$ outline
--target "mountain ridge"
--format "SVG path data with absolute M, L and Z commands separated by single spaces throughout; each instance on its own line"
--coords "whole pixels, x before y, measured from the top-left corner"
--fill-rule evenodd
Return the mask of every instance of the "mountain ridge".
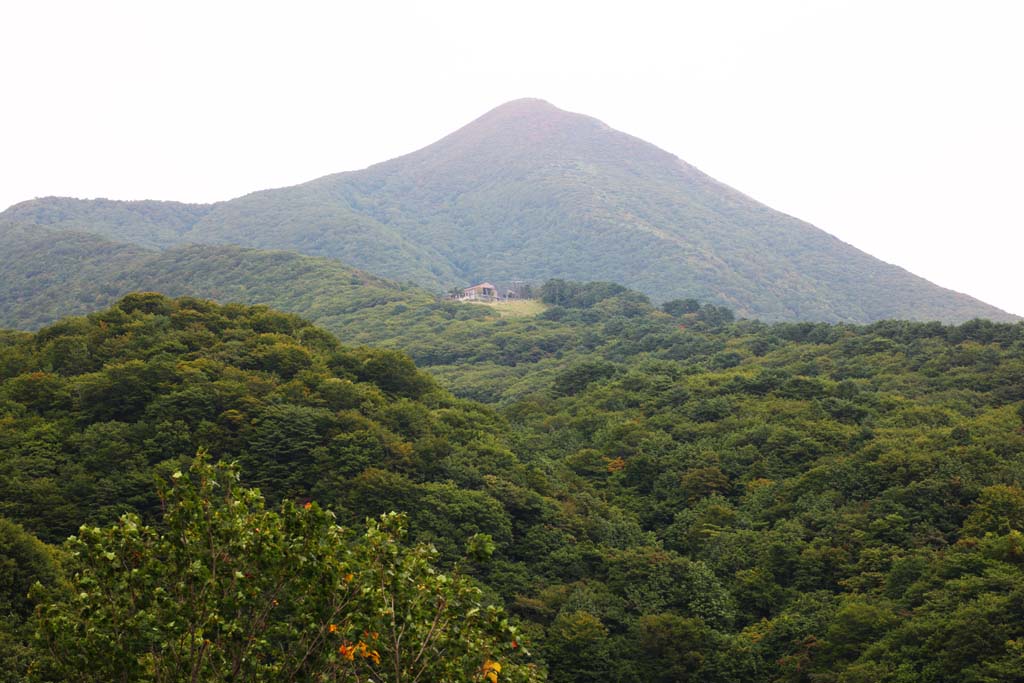
M 884 263 L 810 224 L 777 211 L 711 177 L 671 153 L 585 115 L 566 112 L 542 100 L 520 99 L 501 105 L 421 150 L 358 170 L 327 175 L 299 185 L 261 191 L 209 205 L 113 202 L 105 199 L 83 204 L 49 198 L 21 203 L 0 214 L 5 219 L 97 233 L 112 239 L 161 248 L 188 243 L 231 244 L 262 249 L 282 249 L 335 259 L 391 279 L 413 282 L 438 291 L 479 279 L 536 279 L 611 280 L 639 290 L 658 300 L 694 298 L 728 306 L 744 316 L 773 320 L 864 322 L 887 318 L 959 322 L 979 316 L 1008 322 L 1020 318 L 968 296 L 939 287 L 895 265 Z

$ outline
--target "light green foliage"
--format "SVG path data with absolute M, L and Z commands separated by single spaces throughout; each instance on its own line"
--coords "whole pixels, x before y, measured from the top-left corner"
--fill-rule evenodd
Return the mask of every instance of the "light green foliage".
M 501 661 L 504 681 L 540 680 L 532 666 L 514 664 L 523 651 L 512 644 L 518 636 L 499 608 L 483 603 L 483 592 L 462 575 L 441 573 L 433 566 L 436 554 L 429 546 L 406 544 L 403 517 L 393 514 L 369 523 L 362 537 L 338 528 L 333 515 L 316 505 L 283 503 L 277 511 L 266 510 L 259 492 L 240 486 L 237 469 L 222 464 L 212 466 L 199 456 L 188 473 L 176 472 L 161 496 L 164 512 L 160 527 L 147 526 L 134 514 L 125 515 L 113 527 L 85 527 L 64 546 L 71 559 L 69 585 L 56 589 L 38 589 L 43 604 L 39 624 L 40 659 L 36 677 L 45 680 L 120 681 L 338 681 L 483 680 L 482 667 L 488 660 Z
M 531 299 L 526 300 L 517 300 L 494 302 L 477 301 L 469 302 L 470 304 L 485 307 L 502 318 L 531 318 L 541 314 L 547 310 L 547 306 L 542 301 Z
M 1018 487 L 997 484 L 985 488 L 980 493 L 974 505 L 974 509 L 964 522 L 964 533 L 973 535 L 982 536 L 986 533 L 1005 534 L 1015 531 L 1019 532 L 1024 530 L 1024 491 Z

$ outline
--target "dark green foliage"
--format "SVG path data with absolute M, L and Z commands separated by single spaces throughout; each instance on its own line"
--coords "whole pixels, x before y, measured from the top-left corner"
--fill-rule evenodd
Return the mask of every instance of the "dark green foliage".
M 434 542 L 444 563 L 454 561 L 474 534 L 487 534 L 495 555 L 473 575 L 520 618 L 555 681 L 730 681 L 822 683 L 1021 680 L 1024 636 L 1024 429 L 1024 326 L 974 322 L 959 326 L 887 321 L 867 326 L 738 322 L 715 306 L 685 304 L 658 310 L 633 293 L 617 291 L 550 308 L 542 318 L 503 319 L 487 308 L 431 302 L 374 306 L 346 323 L 353 333 L 407 348 L 437 373 L 437 382 L 398 352 L 347 347 L 300 319 L 268 309 L 138 293 L 90 317 L 64 320 L 34 334 L 0 335 L 0 511 L 48 540 L 57 540 L 86 520 L 110 522 L 127 510 L 157 520 L 160 506 L 150 489 L 153 475 L 168 475 L 204 446 L 242 464 L 244 481 L 258 483 L 271 501 L 323 501 L 349 523 L 392 510 L 406 511 L 414 538 Z M 494 409 L 448 395 L 441 383 L 494 402 Z M 566 282 L 553 285 L 577 293 L 608 291 Z
M 120 300 L 115 307 L 85 319 L 64 321 L 4 347 L 4 355 L 21 360 L 0 379 L 3 428 L 0 432 L 0 510 L 47 540 L 56 541 L 73 532 L 84 521 L 108 523 L 129 509 L 151 515 L 158 505 L 152 495 L 152 474 L 177 467 L 203 446 L 244 464 L 246 479 L 261 486 L 273 500 L 308 498 L 315 489 L 328 501 L 357 500 L 340 494 L 346 487 L 341 473 L 353 478 L 372 467 L 390 467 L 419 498 L 434 495 L 427 481 L 455 479 L 479 489 L 483 472 L 521 479 L 526 475 L 511 453 L 494 414 L 451 398 L 398 351 L 347 348 L 300 319 L 259 307 L 221 306 L 190 298 L 174 300 L 155 294 L 134 294 Z M 457 542 L 465 536 L 442 515 L 414 530 Z M 382 512 L 375 500 L 349 510 L 352 519 Z M 79 361 L 54 363 L 53 348 L 74 348 Z
M 554 683 L 598 683 L 607 680 L 612 660 L 607 630 L 601 622 L 599 618 L 588 612 L 581 610 L 575 612 L 560 614 L 554 621 L 548 631 L 548 655 L 551 660 L 561 662 L 557 670 L 552 672 L 551 679 Z
M 548 281 L 542 286 L 540 298 L 544 303 L 569 308 L 590 308 L 603 301 L 628 292 L 627 288 L 617 284 L 608 282 L 591 282 L 587 283 L 569 282 L 559 279 L 553 279 Z
M 635 630 L 637 652 L 635 657 L 640 663 L 638 670 L 641 680 L 657 683 L 677 683 L 704 681 L 705 661 L 715 648 L 714 632 L 699 620 L 686 618 L 673 614 L 659 614 L 641 617 L 638 621 Z
M 613 507 L 635 513 L 643 531 L 657 536 L 664 549 L 639 546 L 601 553 L 601 563 L 580 575 L 552 576 L 564 583 L 517 604 L 525 616 L 554 611 L 559 633 L 566 633 L 571 608 L 582 609 L 606 634 L 590 628 L 591 642 L 620 655 L 617 680 L 784 681 L 844 682 L 861 681 L 1015 681 L 1024 676 L 1020 656 L 1024 620 L 1014 615 L 1023 579 L 1024 437 L 1015 390 L 1024 372 L 1024 326 L 972 323 L 958 327 L 888 322 L 865 327 L 726 323 L 727 317 L 701 317 L 705 306 L 667 306 L 686 326 L 679 337 L 704 340 L 706 351 L 682 365 L 665 359 L 674 337 L 658 335 L 639 357 L 618 357 L 613 350 L 650 322 L 603 318 L 603 342 L 550 379 L 551 393 L 527 395 L 505 408 L 524 448 L 560 462 L 573 476 L 573 500 L 592 490 Z M 598 372 L 612 358 L 616 369 L 589 382 L 587 370 Z M 588 580 L 587 599 L 580 596 L 579 580 Z M 603 597 L 596 578 L 614 598 Z
M 46 546 L 20 526 L 0 517 L 0 661 L 3 665 L 0 669 L 0 682 L 11 683 L 24 680 L 34 657 L 29 646 L 32 627 L 30 620 L 37 601 L 29 595 L 34 585 L 53 587 L 58 583 L 60 572 L 52 549 Z
M 596 360 L 591 361 L 583 361 L 573 365 L 559 373 L 555 378 L 553 388 L 555 395 L 560 396 L 574 395 L 593 382 L 608 378 L 615 374 L 616 368 L 612 363 Z
M 695 313 L 700 310 L 701 305 L 696 299 L 675 299 L 673 300 L 664 302 L 660 308 L 665 312 L 674 316 L 679 316 L 690 313 Z

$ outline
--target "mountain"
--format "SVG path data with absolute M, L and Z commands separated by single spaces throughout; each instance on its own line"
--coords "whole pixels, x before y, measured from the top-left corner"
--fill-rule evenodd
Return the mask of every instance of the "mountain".
M 188 243 L 231 244 L 266 249 L 284 249 L 333 258 L 381 275 L 439 290 L 481 279 L 495 280 L 564 278 L 614 281 L 644 292 L 657 301 L 691 297 L 727 306 L 741 315 L 773 321 L 798 320 L 864 322 L 892 318 L 956 322 L 978 317 L 1006 321 L 1018 318 L 968 296 L 947 290 L 866 254 L 811 225 L 774 210 L 717 181 L 673 155 L 588 116 L 566 112 L 540 100 L 526 99 L 506 103 L 425 149 L 358 171 L 332 175 L 292 187 L 263 191 L 213 205 L 48 198 L 21 203 L 0 214 L 0 219 L 86 232 L 157 248 Z

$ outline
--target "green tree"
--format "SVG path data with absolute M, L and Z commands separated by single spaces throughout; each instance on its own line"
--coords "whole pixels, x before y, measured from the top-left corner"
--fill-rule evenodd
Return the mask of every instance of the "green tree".
M 552 681 L 559 683 L 597 683 L 608 680 L 610 657 L 608 631 L 599 618 L 589 612 L 580 610 L 575 612 L 559 614 L 548 630 L 548 648 L 550 659 L 559 662 L 558 671 L 552 671 Z
M 534 667 L 514 663 L 525 655 L 502 609 L 484 602 L 482 591 L 458 571 L 445 575 L 432 565 L 436 552 L 430 546 L 405 544 L 405 518 L 393 513 L 368 523 L 366 534 L 357 537 L 337 526 L 333 514 L 312 503 L 299 506 L 287 501 L 276 511 L 266 510 L 260 492 L 240 486 L 237 467 L 209 463 L 201 453 L 188 473 L 177 472 L 160 494 L 166 511 L 160 528 L 145 526 L 131 513 L 109 528 L 85 527 L 66 544 L 72 578 L 64 589 L 38 589 L 36 597 L 42 601 L 37 638 L 40 646 L 38 678 L 47 680 L 112 681 L 401 681 L 482 680 L 500 671 L 503 681 L 531 681 L 543 678 Z
M 644 615 L 637 622 L 634 635 L 639 652 L 639 668 L 642 673 L 642 680 L 654 683 L 680 683 L 705 680 L 701 673 L 707 659 L 714 650 L 713 632 L 699 619 L 684 618 L 673 614 Z
M 661 310 L 666 313 L 677 317 L 686 314 L 695 313 L 700 310 L 701 304 L 696 299 L 675 299 L 662 303 Z
M 30 618 L 35 607 L 34 601 L 28 596 L 33 584 L 52 586 L 58 582 L 60 574 L 52 550 L 18 525 L 0 516 L 0 683 L 11 683 L 24 680 L 32 657 L 28 646 L 31 629 Z
M 973 507 L 972 511 L 965 521 L 963 527 L 965 533 L 974 536 L 982 536 L 987 533 L 1005 534 L 1014 530 L 1024 530 L 1024 490 L 1017 487 L 999 484 L 983 488 Z

